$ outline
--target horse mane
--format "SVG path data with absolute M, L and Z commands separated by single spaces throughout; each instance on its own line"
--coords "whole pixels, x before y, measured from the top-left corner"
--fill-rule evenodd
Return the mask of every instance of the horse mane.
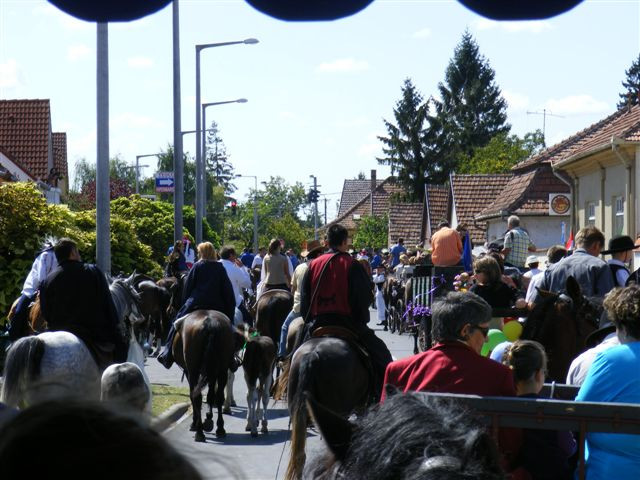
M 4 369 L 4 378 L 0 400 L 8 405 L 17 407 L 21 404 L 27 389 L 32 382 L 40 375 L 40 370 L 41 362 L 45 352 L 45 342 L 40 338 L 36 336 L 22 337 L 14 343 L 7 354 Z
M 548 315 L 549 310 L 553 307 L 556 301 L 559 297 L 555 294 L 551 294 L 546 296 L 538 296 L 538 300 L 525 322 L 521 338 L 524 339 L 539 339 L 542 330 Z

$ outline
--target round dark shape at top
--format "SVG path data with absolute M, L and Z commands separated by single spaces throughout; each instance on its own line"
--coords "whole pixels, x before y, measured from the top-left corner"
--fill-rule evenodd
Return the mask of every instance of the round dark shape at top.
M 63 0 L 47 0 L 52 4 L 61 10 L 79 19 L 94 22 L 107 22 L 130 21 L 138 19 L 159 11 L 171 2 L 171 0 Z

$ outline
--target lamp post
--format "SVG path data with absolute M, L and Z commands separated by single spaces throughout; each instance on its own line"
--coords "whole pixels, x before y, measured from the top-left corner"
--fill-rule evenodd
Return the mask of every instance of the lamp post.
M 258 39 L 249 38 L 242 41 L 237 41 L 216 43 L 195 45 L 196 61 L 196 91 L 195 95 L 196 111 L 196 121 L 195 125 L 198 132 L 201 130 L 201 123 L 200 110 L 201 106 L 200 79 L 200 52 L 205 49 L 210 48 L 241 44 L 258 44 Z M 202 200 L 203 196 L 201 190 L 203 174 L 203 167 L 200 148 L 196 148 L 196 233 L 196 243 L 202 242 L 202 229 L 203 207 L 204 202 Z
M 314 183 L 313 191 L 315 192 L 314 195 L 314 239 L 318 241 L 318 216 L 317 193 L 317 180 L 316 176 L 310 174 L 310 178 L 312 178 Z
M 253 178 L 255 183 L 254 194 L 254 201 L 253 218 L 254 226 L 253 245 L 254 253 L 257 254 L 258 252 L 258 226 L 257 203 L 257 176 L 236 174 L 236 178 Z
M 136 155 L 135 174 L 135 193 L 139 195 L 139 174 L 140 168 L 147 167 L 149 166 L 147 165 L 139 165 L 139 159 L 141 158 L 157 156 L 162 155 L 162 153 L 157 153 L 153 154 Z M 174 186 L 175 184 L 175 178 L 174 180 Z
M 201 155 L 203 168 L 202 169 L 202 185 L 200 186 L 202 194 L 202 212 L 203 216 L 206 216 L 206 132 L 215 130 L 214 129 L 202 130 L 201 141 Z M 242 98 L 236 100 L 202 103 L 202 126 L 206 128 L 206 108 L 210 106 L 220 105 L 234 103 L 247 103 L 248 99 Z

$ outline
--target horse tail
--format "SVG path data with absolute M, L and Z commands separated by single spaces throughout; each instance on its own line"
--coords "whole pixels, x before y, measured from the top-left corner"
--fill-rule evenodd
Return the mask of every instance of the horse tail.
M 206 345 L 203 354 L 200 371 L 199 379 L 194 392 L 200 392 L 208 382 L 216 381 L 218 370 L 222 367 L 217 364 L 216 352 L 224 351 L 224 346 L 219 344 L 222 343 L 217 331 L 217 327 L 213 322 L 211 318 L 206 318 L 203 325 L 203 331 L 206 336 Z
M 247 341 L 244 355 L 242 363 L 245 373 L 247 381 L 247 385 L 255 385 L 261 369 L 262 349 L 258 341 Z
M 292 384 L 289 393 L 289 406 L 291 422 L 291 451 L 289 463 L 285 475 L 285 480 L 299 480 L 302 476 L 304 465 L 306 461 L 305 447 L 306 445 L 306 432 L 308 421 L 308 413 L 305 400 L 308 392 L 312 391 L 313 383 L 313 364 L 319 359 L 316 353 L 311 353 L 301 357 L 296 373 L 296 369 L 291 373 L 290 379 Z
M 0 400 L 10 406 L 17 407 L 21 402 L 28 387 L 31 383 L 40 373 L 40 366 L 45 350 L 45 342 L 36 336 L 32 336 L 22 338 L 15 342 L 8 352 L 4 369 L 4 379 Z
M 283 363 L 281 372 L 277 379 L 273 389 L 273 397 L 276 401 L 284 399 L 287 394 L 287 387 L 289 378 L 291 359 L 287 358 Z

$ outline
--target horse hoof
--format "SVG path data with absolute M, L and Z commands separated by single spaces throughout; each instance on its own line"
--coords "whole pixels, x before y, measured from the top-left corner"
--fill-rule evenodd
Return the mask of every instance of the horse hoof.
M 258 433 L 257 430 L 252 430 L 251 433 L 251 437 L 258 437 Z
M 227 407 L 223 408 L 223 414 L 232 414 L 231 408 Z
M 206 432 L 211 432 L 213 429 L 213 422 L 212 418 L 207 418 L 203 423 L 203 430 Z
M 193 432 L 197 431 L 197 429 L 195 423 L 192 423 L 190 426 L 189 430 Z
M 216 437 L 221 438 L 226 436 L 226 431 L 222 428 L 220 428 L 216 430 Z
M 230 404 L 231 407 L 237 407 L 237 403 L 235 401 L 231 401 Z
M 266 434 L 268 434 L 268 428 L 266 427 L 262 427 L 261 429 L 261 433 Z
M 248 432 L 252 430 L 252 427 L 249 425 L 248 424 L 245 428 L 245 431 Z
M 198 431 L 195 435 L 195 441 L 198 442 L 205 442 L 206 440 L 206 438 L 203 432 L 202 431 Z

